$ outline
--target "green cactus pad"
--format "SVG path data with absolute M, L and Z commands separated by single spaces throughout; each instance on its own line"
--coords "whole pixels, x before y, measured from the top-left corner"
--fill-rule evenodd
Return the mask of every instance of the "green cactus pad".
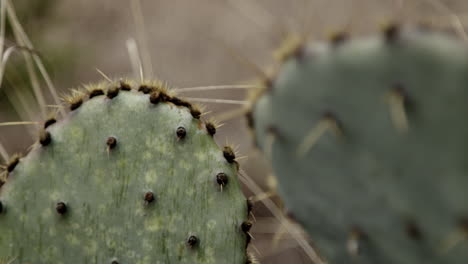
M 0 259 L 15 259 L 15 263 L 94 264 L 219 263 L 231 263 L 244 264 L 247 260 L 246 251 L 248 236 L 242 229 L 242 225 L 247 219 L 248 215 L 246 202 L 237 179 L 238 164 L 233 160 L 227 161 L 222 150 L 216 144 L 212 136 L 213 132 L 208 133 L 197 109 L 189 103 L 167 94 L 160 84 L 148 84 L 124 83 L 115 86 L 109 83 L 88 87 L 86 98 L 80 97 L 70 99 L 72 111 L 61 121 L 48 120 L 39 142 L 35 144 L 29 154 L 17 162 L 16 166 L 8 166 L 9 176 L 0 190 L 0 199 L 3 209 L 0 215 Z M 219 182 L 219 174 L 223 174 L 223 181 Z
M 391 26 L 381 35 L 349 40 L 336 36 L 330 44 L 310 44 L 297 47 L 284 62 L 276 78 L 266 83 L 272 84 L 256 99 L 251 116 L 257 143 L 270 159 L 279 181 L 279 189 L 286 206 L 306 229 L 328 263 L 466 263 L 468 259 L 468 162 L 468 126 L 465 121 L 468 110 L 468 46 L 451 35 L 431 32 L 426 30 Z

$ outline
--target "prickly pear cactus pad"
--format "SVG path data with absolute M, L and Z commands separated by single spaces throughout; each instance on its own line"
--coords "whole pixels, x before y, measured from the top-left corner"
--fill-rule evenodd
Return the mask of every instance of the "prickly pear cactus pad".
M 69 98 L 71 112 L 62 120 L 48 120 L 38 142 L 26 157 L 12 160 L 6 167 L 8 178 L 0 190 L 0 258 L 15 259 L 15 263 L 81 263 L 109 264 L 202 263 L 247 263 L 246 249 L 249 238 L 248 231 L 243 230 L 248 214 L 247 204 L 237 180 L 238 165 L 233 154 L 218 147 L 213 139 L 214 129 L 212 124 L 205 125 L 200 119 L 200 111 L 190 103 L 169 94 L 160 83 L 139 84 L 123 82 L 119 85 L 110 83 L 90 86 L 80 97 Z
M 468 45 L 450 35 L 414 28 L 401 28 L 391 24 L 380 35 L 357 39 L 348 39 L 342 34 L 334 36 L 329 44 L 316 43 L 297 45 L 288 52 L 276 77 L 266 81 L 266 88 L 253 105 L 249 123 L 253 125 L 257 143 L 271 161 L 279 182 L 279 190 L 288 209 L 309 233 L 326 263 L 468 263 L 468 125 L 465 121 L 468 110 Z

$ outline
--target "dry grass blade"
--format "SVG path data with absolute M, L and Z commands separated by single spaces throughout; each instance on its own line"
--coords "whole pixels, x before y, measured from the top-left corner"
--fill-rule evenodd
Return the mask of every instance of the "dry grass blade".
M 128 39 L 126 43 L 128 52 L 129 54 L 130 60 L 134 74 L 135 78 L 140 80 L 143 81 L 145 77 L 144 74 L 143 68 L 137 44 L 135 40 L 136 39 L 131 38 L 129 39 Z
M 7 151 L 6 150 L 6 149 L 0 141 L 0 156 L 3 160 L 4 162 L 8 162 L 10 159 L 10 157 Z
M 310 259 L 316 264 L 325 264 L 323 260 L 320 258 L 316 252 L 303 237 L 293 230 L 293 228 L 284 216 L 283 214 L 276 204 L 275 205 L 271 199 L 263 199 L 261 202 L 268 208 L 273 215 L 281 224 L 290 235 L 294 238 Z M 255 195 L 260 194 L 265 192 L 242 170 L 240 172 L 240 179 Z
M 39 86 L 36 74 L 31 60 L 33 60 L 47 85 L 48 89 L 52 96 L 56 104 L 60 104 L 60 100 L 56 89 L 52 82 L 50 77 L 40 57 L 36 54 L 31 54 L 27 52 L 23 52 L 28 70 L 31 80 L 34 89 L 40 106 L 44 116 L 45 116 L 45 101 Z M 34 50 L 34 46 L 29 39 L 23 28 L 19 22 L 12 4 L 11 5 L 10 0 L 3 0 L 3 2 L 6 6 L 6 11 L 13 28 L 14 34 L 17 41 L 20 46 L 25 46 L 30 50 Z M 61 109 L 60 112 L 64 117 L 66 113 L 65 110 Z
M 6 6 L 4 2 L 2 0 L 0 3 L 0 58 L 4 57 L 3 56 L 4 47 L 5 43 L 5 38 L 6 20 Z
M 195 87 L 177 88 L 173 89 L 178 92 L 186 92 L 205 91 L 215 91 L 220 90 L 239 89 L 253 89 L 260 88 L 256 85 L 215 85 L 211 86 L 203 86 Z
M 1 57 L 0 68 L 0 89 L 3 82 L 4 73 L 5 73 L 6 66 L 12 54 L 16 51 L 20 50 L 31 53 L 37 53 L 36 51 L 28 49 L 27 47 L 17 46 L 12 46 L 8 48 L 7 48 Z
M 35 95 L 35 99 L 36 99 L 39 105 L 39 109 L 42 118 L 45 118 L 46 114 L 45 109 L 46 102 L 41 88 L 40 85 L 36 70 L 34 69 L 34 65 L 32 60 L 32 56 L 28 51 L 24 50 L 22 50 L 22 54 L 23 56 L 30 81 L 32 89 Z M 14 34 L 16 39 L 20 45 L 23 45 L 23 42 L 17 33 L 15 32 Z M 5 53 L 5 55 L 9 55 L 7 54 Z
M 221 113 L 217 115 L 216 115 L 214 119 L 220 122 L 225 121 L 226 121 L 240 117 L 241 117 L 248 113 L 249 112 L 249 108 L 244 106 L 245 107 L 242 107 Z
M 143 14 L 140 0 L 131 0 L 132 17 L 133 15 L 136 30 L 138 47 L 140 48 L 141 52 L 141 57 L 142 61 L 144 76 L 149 77 L 153 77 L 153 66 L 151 62 L 151 55 L 149 51 L 148 42 L 145 33 L 146 32 Z
M 248 101 L 238 100 L 219 99 L 201 98 L 200 98 L 184 97 L 184 99 L 192 101 L 207 103 L 215 103 L 226 104 L 245 105 L 249 104 L 249 102 Z
M 35 101 L 34 96 L 30 91 L 21 91 L 14 88 L 11 93 L 8 94 L 8 99 L 21 120 L 34 120 L 37 118 L 37 114 L 34 108 L 36 107 L 31 107 L 31 103 Z M 31 126 L 27 126 L 26 129 L 32 139 L 35 139 L 37 135 L 37 127 Z
M 425 0 L 428 2 L 438 9 L 442 12 L 447 14 L 449 17 L 452 25 L 454 29 L 457 33 L 464 41 L 468 42 L 468 35 L 465 30 L 463 24 L 463 23 L 459 16 L 448 7 L 444 2 L 437 0 Z

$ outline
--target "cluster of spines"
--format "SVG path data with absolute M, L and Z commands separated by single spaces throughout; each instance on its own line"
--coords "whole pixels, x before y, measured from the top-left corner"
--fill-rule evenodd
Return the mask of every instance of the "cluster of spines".
M 65 98 L 70 111 L 75 111 L 84 103 L 86 99 L 91 99 L 98 96 L 105 96 L 111 100 L 119 95 L 120 91 L 129 92 L 133 90 L 149 95 L 149 101 L 151 104 L 168 103 L 174 104 L 175 106 L 186 107 L 189 111 L 193 118 L 199 120 L 202 114 L 200 108 L 187 101 L 170 94 L 168 88 L 159 82 L 154 85 L 146 84 L 142 84 L 137 87 L 133 87 L 130 83 L 121 80 L 118 85 L 110 86 L 85 86 L 86 92 L 75 92 L 75 95 Z M 51 117 L 45 121 L 39 134 L 39 138 L 38 142 L 44 147 L 48 146 L 52 141 L 52 135 L 46 130 L 52 125 L 58 122 L 57 117 Z M 16 155 L 4 166 L 6 173 L 6 179 L 0 179 L 0 189 L 6 181 L 8 177 L 20 162 L 22 157 L 21 155 Z M 239 169 L 239 165 L 236 159 L 236 155 L 233 149 L 229 146 L 224 146 L 222 150 L 225 160 L 229 163 L 235 165 L 237 172 Z M 240 231 L 244 233 L 246 237 L 246 249 L 249 245 L 252 237 L 249 231 L 253 224 L 249 219 L 240 224 Z M 215 181 L 219 186 L 221 191 L 226 187 L 229 181 L 229 177 L 224 173 L 218 173 L 215 177 Z M 65 201 L 56 202 L 55 211 L 60 215 L 65 216 L 69 209 L 69 205 Z M 213 137 L 216 133 L 217 127 L 215 123 L 211 121 L 204 122 L 207 134 Z M 196 248 L 200 241 L 196 235 L 189 235 L 186 241 L 186 245 L 190 248 Z M 115 148 L 118 143 L 116 137 L 109 137 L 105 142 L 109 151 Z M 147 204 L 155 202 L 156 197 L 153 192 L 149 191 L 144 194 L 143 200 Z M 186 129 L 183 127 L 178 127 L 175 132 L 175 136 L 182 141 L 186 136 Z M 246 251 L 246 264 L 252 264 L 257 263 L 254 257 Z M 250 200 L 247 200 L 247 213 L 249 217 L 252 213 L 252 204 Z M 0 199 L 0 214 L 5 213 L 5 205 Z M 119 264 L 118 260 L 114 259 L 111 264 Z
M 151 104 L 156 104 L 165 102 L 174 104 L 174 105 L 188 108 L 193 118 L 200 119 L 202 113 L 199 107 L 187 101 L 172 95 L 170 95 L 169 90 L 159 82 L 155 85 L 143 84 L 135 88 L 125 81 L 120 81 L 119 85 L 115 85 L 110 87 L 104 87 L 86 86 L 85 88 L 86 92 L 78 92 L 73 96 L 65 98 L 70 111 L 75 111 L 84 103 L 86 99 L 91 99 L 97 96 L 101 96 L 105 95 L 108 99 L 113 99 L 122 91 L 129 91 L 136 90 L 145 94 L 150 94 L 149 100 Z M 57 122 L 56 117 L 51 117 L 44 122 L 43 127 L 40 132 L 38 141 L 42 146 L 46 146 L 50 144 L 52 140 L 51 134 L 46 129 Z M 16 155 L 4 166 L 7 174 L 11 173 L 19 162 L 21 157 L 20 155 Z M 224 155 L 229 163 L 236 163 L 234 151 L 230 147 L 226 146 L 223 150 Z M 205 123 L 206 132 L 211 136 L 215 135 L 217 129 L 215 123 L 210 121 Z M 181 131 L 176 131 L 179 138 L 180 136 Z

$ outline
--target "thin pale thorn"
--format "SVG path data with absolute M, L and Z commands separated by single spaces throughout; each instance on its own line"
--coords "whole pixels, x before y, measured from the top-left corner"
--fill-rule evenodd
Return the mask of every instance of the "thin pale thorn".
M 330 128 L 329 121 L 325 119 L 321 119 L 317 125 L 313 127 L 303 140 L 301 144 L 299 146 L 297 150 L 296 155 L 301 158 L 305 156 L 313 147 L 324 134 Z
M 258 249 L 255 245 L 252 244 L 252 247 L 258 255 L 259 257 L 263 257 L 263 255 Z
M 141 60 L 136 41 L 132 38 L 131 38 L 126 41 L 128 52 L 132 66 L 133 71 L 136 78 L 140 78 L 142 82 L 144 80 L 143 69 Z
M 227 145 L 230 145 L 233 149 L 236 155 L 237 156 L 240 146 L 241 145 L 235 145 L 227 143 L 229 144 Z
M 2 143 L 0 141 L 0 157 L 6 162 L 8 162 L 10 159 L 10 157 L 8 153 Z
M 236 160 L 240 161 L 241 160 L 248 159 L 248 156 L 239 156 L 241 157 L 236 157 Z
M 237 100 L 217 99 L 203 98 L 197 98 L 185 97 L 185 99 L 193 101 L 208 103 L 214 103 L 227 104 L 246 105 L 250 102 L 247 101 Z
M 35 144 L 33 144 L 28 147 L 26 152 L 30 152 L 35 146 Z
M 98 73 L 103 77 L 110 83 L 114 82 L 103 72 L 99 69 L 97 68 L 95 68 Z
M 265 199 L 270 199 L 276 195 L 276 193 L 272 191 L 267 191 L 269 192 L 264 192 L 254 196 L 251 198 L 253 203 L 256 203 Z
M 183 92 L 202 91 L 217 90 L 236 89 L 247 89 L 262 88 L 257 85 L 218 85 L 214 86 L 203 86 L 195 87 L 177 88 L 173 89 L 178 92 Z
M 78 94 L 82 95 L 82 96 L 86 95 L 86 92 L 83 90 L 76 89 L 72 89 L 72 91 L 75 95 Z
M 388 97 L 388 102 L 390 109 L 390 113 L 392 122 L 395 127 L 398 131 L 398 132 L 403 133 L 407 132 L 409 129 L 409 125 L 407 116 L 405 108 L 405 101 L 404 97 L 400 94 L 393 92 L 391 92 Z
M 17 122 L 4 122 L 0 123 L 0 127 L 3 126 L 9 126 L 26 125 L 38 125 L 42 124 L 40 122 L 28 121 L 19 121 Z
M 137 43 L 140 48 L 141 54 L 140 58 L 141 62 L 140 67 L 140 74 L 143 82 L 143 76 L 153 76 L 153 66 L 151 62 L 151 54 L 149 49 L 148 42 L 145 26 L 143 14 L 140 0 L 132 0 L 131 3 L 132 15 L 134 20 L 137 37 Z
M 59 105 L 46 105 L 46 107 L 51 108 L 62 108 L 65 106 Z
M 144 73 L 143 66 L 141 63 L 139 67 L 140 78 L 141 82 L 143 82 L 145 77 L 143 76 L 145 76 Z
M 257 222 L 257 220 L 253 212 L 250 212 L 250 216 L 251 216 L 254 222 Z
M 212 113 L 212 111 L 205 111 L 207 112 L 203 112 L 201 115 L 201 116 L 205 116 Z
M 243 107 L 236 109 L 232 110 L 219 114 L 216 116 L 215 117 L 216 120 L 221 122 L 222 121 L 227 121 L 235 118 L 240 117 L 244 115 L 249 111 L 247 107 Z

